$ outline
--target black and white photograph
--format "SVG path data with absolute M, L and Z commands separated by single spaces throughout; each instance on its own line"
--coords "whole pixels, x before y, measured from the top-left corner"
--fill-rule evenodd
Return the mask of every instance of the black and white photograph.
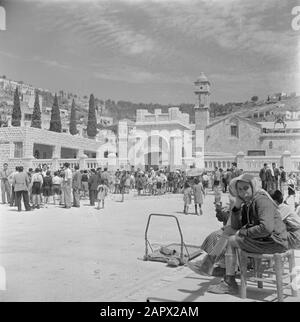
M 200 317 L 202 302 L 300 302 L 300 0 L 0 0 L 0 302 L 98 302 L 98 318 L 173 317 Z M 133 308 L 121 309 L 122 303 L 139 304 L 152 303 L 141 312 Z M 168 302 L 173 307 L 159 306 Z

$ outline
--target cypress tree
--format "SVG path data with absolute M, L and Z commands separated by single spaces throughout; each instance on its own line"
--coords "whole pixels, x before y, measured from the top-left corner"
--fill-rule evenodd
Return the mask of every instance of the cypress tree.
M 61 122 L 60 113 L 57 96 L 55 93 L 54 101 L 51 112 L 50 128 L 48 129 L 51 131 L 57 132 L 61 132 L 62 128 Z
M 76 114 L 75 103 L 74 98 L 72 102 L 71 113 L 70 119 L 69 130 L 70 134 L 75 135 L 79 132 L 78 131 L 76 125 Z
M 90 95 L 89 104 L 88 122 L 87 127 L 87 134 L 89 138 L 93 138 L 96 136 L 97 132 L 97 123 L 95 109 L 95 102 L 93 94 Z
M 40 128 L 41 128 L 41 114 L 39 102 L 39 96 L 37 92 L 35 94 L 34 110 L 33 111 L 31 123 L 31 127 Z
M 18 88 L 16 87 L 14 94 L 14 102 L 12 114 L 12 118 L 11 125 L 14 126 L 21 126 L 21 113 L 20 102 Z

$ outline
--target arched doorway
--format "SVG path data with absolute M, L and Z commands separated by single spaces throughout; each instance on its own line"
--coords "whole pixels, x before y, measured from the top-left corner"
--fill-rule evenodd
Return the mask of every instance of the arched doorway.
M 160 135 L 151 135 L 145 140 L 143 148 L 144 152 L 144 160 L 145 168 L 146 170 L 150 168 L 150 167 L 156 170 L 163 167 L 168 166 L 169 166 L 170 162 L 170 152 L 169 143 L 166 138 Z

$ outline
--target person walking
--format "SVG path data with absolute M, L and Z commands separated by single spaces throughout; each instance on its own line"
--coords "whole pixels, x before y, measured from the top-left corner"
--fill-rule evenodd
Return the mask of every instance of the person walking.
M 186 216 L 188 213 L 189 205 L 191 204 L 193 191 L 188 182 L 185 182 L 183 190 L 183 197 L 184 205 L 184 209 L 183 211 Z
M 202 209 L 203 199 L 204 194 L 204 190 L 202 184 L 198 178 L 197 177 L 194 181 L 193 191 L 194 197 L 195 211 L 195 215 L 201 215 L 203 214 Z M 199 206 L 199 212 L 198 214 L 197 205 Z
M 0 171 L 1 188 L 2 196 L 2 203 L 5 204 L 7 200 L 7 203 L 10 203 L 11 193 L 11 186 L 9 182 L 9 177 L 11 173 L 8 169 L 8 165 L 9 164 L 5 163 L 3 165 L 3 170 Z
M 80 194 L 81 182 L 82 178 L 81 174 L 79 170 L 79 166 L 77 165 L 76 164 L 74 168 L 75 170 L 74 174 L 73 172 L 72 180 L 73 198 L 73 207 L 80 207 Z
M 29 194 L 28 196 L 29 182 L 28 175 L 22 170 L 24 170 L 23 166 L 19 166 L 21 167 L 18 167 L 18 173 L 16 173 L 13 180 L 14 184 L 14 190 L 16 194 L 16 202 L 18 209 L 19 213 L 22 209 L 21 202 L 22 197 L 26 211 L 30 211 L 31 209 L 29 202 Z

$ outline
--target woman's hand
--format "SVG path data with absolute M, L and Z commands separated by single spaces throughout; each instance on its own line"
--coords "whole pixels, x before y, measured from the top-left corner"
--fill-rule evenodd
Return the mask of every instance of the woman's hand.
M 243 200 L 242 200 L 238 197 L 236 197 L 234 203 L 234 207 L 238 209 L 240 209 L 242 204 L 243 204 Z

